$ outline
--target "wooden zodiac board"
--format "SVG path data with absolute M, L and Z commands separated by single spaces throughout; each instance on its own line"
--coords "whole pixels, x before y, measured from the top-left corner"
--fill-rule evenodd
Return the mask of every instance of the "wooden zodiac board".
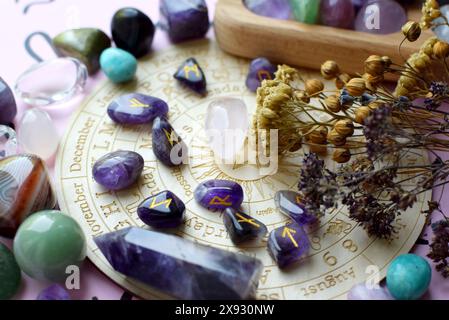
M 235 97 L 245 100 L 250 116 L 255 110 L 255 95 L 247 90 L 244 80 L 249 66 L 248 60 L 237 59 L 222 52 L 212 41 L 199 41 L 158 52 L 140 62 L 137 80 L 124 86 L 117 86 L 107 81 L 100 85 L 87 99 L 74 116 L 63 139 L 57 159 L 57 186 L 59 203 L 62 210 L 76 219 L 82 227 L 86 235 L 88 244 L 88 256 L 95 265 L 112 279 L 140 297 L 149 299 L 160 298 L 160 294 L 143 284 L 128 278 L 113 270 L 93 241 L 93 237 L 133 225 L 144 227 L 135 210 L 145 198 L 164 190 L 171 190 L 185 202 L 187 208 L 185 221 L 182 227 L 171 232 L 194 241 L 255 257 L 261 260 L 264 266 L 257 294 L 257 299 L 343 299 L 352 285 L 364 281 L 369 277 L 382 279 L 390 262 L 397 256 L 410 250 L 418 237 L 425 222 L 425 216 L 421 213 L 431 196 L 431 192 L 420 195 L 418 203 L 406 213 L 400 216 L 395 223 L 399 231 L 392 242 L 368 237 L 365 231 L 349 218 L 345 208 L 340 208 L 325 216 L 319 225 L 308 231 L 312 248 L 308 257 L 301 263 L 285 271 L 279 269 L 269 255 L 266 248 L 266 238 L 260 243 L 238 247 L 234 246 L 227 235 L 220 213 L 208 211 L 197 204 L 193 196 L 194 190 L 200 182 L 211 179 L 229 179 L 237 181 L 243 186 L 245 194 L 243 209 L 249 214 L 266 224 L 270 231 L 287 223 L 289 219 L 276 209 L 273 197 L 277 190 L 296 189 L 303 151 L 288 155 L 280 160 L 278 172 L 274 175 L 260 176 L 256 169 L 244 166 L 237 169 L 216 164 L 212 152 L 206 144 L 204 130 L 206 110 L 211 101 L 220 97 Z M 107 114 L 107 106 L 115 98 L 128 92 L 138 92 L 158 97 L 167 101 L 170 107 L 169 119 L 175 129 L 189 146 L 189 163 L 177 168 L 168 168 L 157 161 L 152 151 L 151 125 L 125 126 L 114 124 Z M 145 170 L 136 186 L 128 190 L 117 192 L 107 191 L 93 181 L 91 170 L 94 162 L 102 156 L 119 149 L 136 151 L 145 158 Z M 179 86 L 174 80 L 172 75 L 183 61 L 190 57 L 195 57 L 203 68 L 208 80 L 208 96 L 200 97 Z M 412 163 L 427 161 L 427 156 L 414 154 L 403 160 Z M 328 166 L 334 168 L 335 164 L 327 159 Z M 306 77 L 314 75 L 310 72 L 304 71 Z

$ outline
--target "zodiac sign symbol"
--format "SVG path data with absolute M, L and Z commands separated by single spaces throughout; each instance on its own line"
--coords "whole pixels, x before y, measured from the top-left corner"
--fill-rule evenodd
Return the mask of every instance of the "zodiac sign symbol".
M 251 224 L 258 228 L 260 227 L 260 225 L 256 223 L 254 219 L 248 219 L 244 217 L 238 213 L 235 215 L 239 218 L 238 222 L 241 222 Z
M 228 201 L 230 197 L 230 195 L 229 195 L 224 198 L 221 198 L 218 196 L 213 197 L 209 203 L 211 205 L 216 205 L 231 206 L 232 204 L 232 203 Z
M 171 203 L 172 199 L 172 198 L 167 199 L 156 203 L 156 198 L 153 198 L 152 203 L 150 205 L 150 209 L 152 209 L 156 207 L 158 207 L 165 204 L 165 207 L 168 209 Z
M 31 8 L 32 7 L 36 5 L 49 4 L 55 1 L 56 0 L 42 0 L 38 1 L 34 1 L 30 3 L 27 4 L 23 9 L 23 14 L 27 14 L 28 12 Z M 15 0 L 15 3 L 18 4 L 20 0 Z
M 142 107 L 144 108 L 151 107 L 147 104 L 145 104 L 141 102 L 136 98 L 134 98 L 130 100 L 130 107 Z

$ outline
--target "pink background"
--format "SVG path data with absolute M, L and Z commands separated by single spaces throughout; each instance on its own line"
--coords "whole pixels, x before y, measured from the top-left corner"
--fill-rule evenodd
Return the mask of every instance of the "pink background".
M 42 31 L 47 33 L 52 37 L 58 33 L 67 29 L 83 27 L 92 27 L 99 28 L 110 34 L 110 20 L 117 9 L 126 6 L 136 7 L 150 16 L 155 24 L 159 19 L 158 0 L 109 0 L 105 1 L 81 0 L 2 0 L 0 6 L 0 25 L 2 44 L 0 75 L 12 88 L 19 74 L 36 62 L 25 49 L 24 42 L 28 35 L 37 31 Z M 90 261 L 86 260 L 81 273 L 81 289 L 71 291 L 72 299 L 123 299 L 130 298 L 123 290 L 99 271 Z M 85 93 L 68 103 L 50 107 L 46 109 L 56 124 L 61 137 L 72 112 L 77 108 L 84 96 L 89 94 L 96 84 L 105 78 L 101 73 L 89 79 Z M 443 280 L 438 273 L 434 272 L 431 287 L 424 298 L 431 299 L 449 299 L 449 280 Z M 15 299 L 35 299 L 40 290 L 45 288 L 50 284 L 38 282 L 24 275 L 21 289 Z M 31 44 L 34 51 L 44 59 L 49 59 L 55 56 L 46 42 L 41 38 L 35 37 Z M 154 50 L 160 50 L 170 45 L 165 33 L 157 29 L 153 46 Z M 416 245 L 415 252 L 424 256 L 429 248 L 425 245 Z M 212 19 L 216 0 L 208 0 L 210 14 Z M 19 113 L 17 119 L 20 119 L 22 112 L 28 107 L 18 102 Z M 0 238 L 1 242 L 11 245 L 11 241 Z M 445 207 L 449 208 L 449 200 L 443 200 Z M 52 169 L 54 160 L 49 160 L 48 164 Z M 207 37 L 214 37 L 211 30 Z M 426 239 L 426 231 L 421 238 Z

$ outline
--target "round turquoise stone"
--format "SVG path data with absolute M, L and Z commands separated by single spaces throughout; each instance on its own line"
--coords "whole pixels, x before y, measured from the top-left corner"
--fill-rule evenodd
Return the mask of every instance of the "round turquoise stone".
M 133 55 L 128 52 L 118 48 L 108 48 L 101 53 L 100 62 L 101 68 L 106 75 L 112 82 L 116 83 L 120 83 L 127 82 L 133 79 L 136 73 L 137 69 L 137 60 Z
M 294 16 L 297 21 L 309 24 L 317 24 L 320 12 L 320 0 L 290 0 L 290 2 Z
M 406 254 L 399 256 L 393 260 L 388 269 L 386 279 L 388 289 L 393 297 L 400 300 L 415 300 L 421 297 L 425 293 L 429 286 L 431 279 L 431 268 L 428 262 L 423 258 L 417 255 L 411 254 Z
M 11 298 L 15 295 L 19 288 L 21 281 L 21 272 L 19 267 L 15 259 L 13 254 L 4 244 L 0 243 L 0 300 L 6 300 Z
M 68 266 L 74 265 L 79 266 L 86 256 L 86 243 L 83 231 L 75 220 L 59 211 L 48 210 L 38 212 L 32 215 L 23 222 L 18 230 L 14 242 L 14 254 L 21 269 L 32 278 L 54 282 L 58 282 L 63 280 L 69 275 L 65 273 Z

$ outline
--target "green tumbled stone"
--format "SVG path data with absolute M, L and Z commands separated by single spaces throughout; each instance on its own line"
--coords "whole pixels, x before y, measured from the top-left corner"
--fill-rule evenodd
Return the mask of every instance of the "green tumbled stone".
M 4 244 L 0 243 L 0 300 L 4 300 L 12 298 L 15 295 L 19 288 L 21 280 L 21 272 L 19 267 L 15 259 L 13 254 Z
M 317 23 L 320 11 L 320 0 L 289 0 L 293 11 L 294 16 L 297 21 L 309 24 L 315 24 Z
M 98 29 L 90 28 L 78 29 L 68 30 L 57 35 L 53 40 L 53 46 L 59 51 L 60 55 L 73 57 L 83 62 L 87 67 L 90 74 L 96 73 L 100 68 L 100 64 L 99 62 L 100 56 L 103 51 L 111 46 L 111 40 L 104 32 Z
M 14 254 L 21 269 L 32 278 L 54 282 L 59 282 L 67 277 L 66 270 L 68 266 L 75 265 L 79 266 L 86 256 L 86 243 L 83 231 L 75 220 L 59 211 L 49 210 L 37 212 L 23 222 L 18 231 L 14 240 Z

